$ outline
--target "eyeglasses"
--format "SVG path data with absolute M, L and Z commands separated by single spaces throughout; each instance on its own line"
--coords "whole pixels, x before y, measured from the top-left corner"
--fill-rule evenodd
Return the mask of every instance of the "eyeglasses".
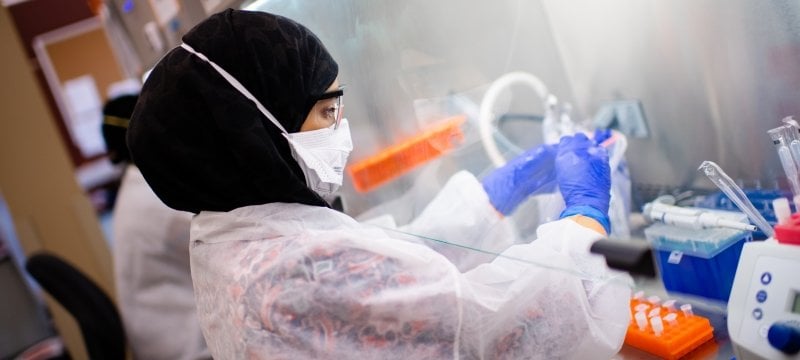
M 342 100 L 343 96 L 344 84 L 336 90 L 324 93 L 318 96 L 315 96 L 311 98 L 312 105 L 315 105 L 323 100 L 323 107 L 324 117 L 331 122 L 335 130 L 339 125 L 343 116 L 343 102 Z

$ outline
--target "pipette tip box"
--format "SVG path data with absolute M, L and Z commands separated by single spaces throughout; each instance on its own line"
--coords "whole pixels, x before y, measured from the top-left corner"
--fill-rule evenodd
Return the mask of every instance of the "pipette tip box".
M 652 245 L 662 280 L 667 291 L 694 295 L 724 301 L 728 300 L 743 244 L 752 240 L 752 234 L 747 231 L 722 228 L 692 229 L 658 223 L 645 228 L 645 236 Z M 707 210 L 734 221 L 747 222 L 746 214 L 735 212 Z
M 650 324 L 644 330 L 640 329 L 635 320 L 631 320 L 624 340 L 625 344 L 669 360 L 678 359 L 688 354 L 702 345 L 713 339 L 713 328 L 707 318 L 697 315 L 687 316 L 680 311 L 672 312 L 664 306 L 658 306 L 661 317 L 665 317 L 670 313 L 674 314 L 675 319 L 669 322 L 664 322 L 662 331 L 658 337 Z M 635 299 L 631 299 L 630 303 L 632 314 L 636 312 L 635 307 L 640 304 L 649 304 L 646 300 L 642 301 Z

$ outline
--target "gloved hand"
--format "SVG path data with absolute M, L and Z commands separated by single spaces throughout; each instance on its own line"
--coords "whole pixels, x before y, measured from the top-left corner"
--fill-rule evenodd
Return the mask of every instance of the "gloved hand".
M 556 175 L 554 169 L 556 150 L 556 145 L 542 145 L 528 150 L 486 176 L 482 181 L 483 186 L 493 206 L 500 212 L 505 215 L 511 214 L 526 198 L 532 195 L 554 191 L 556 183 Z
M 609 129 L 596 129 L 594 133 L 593 139 L 595 144 L 597 145 L 601 145 L 604 141 L 610 138 L 613 134 L 611 130 Z
M 558 146 L 555 164 L 557 181 L 566 205 L 565 209 L 561 214 L 561 218 L 578 214 L 595 219 L 610 233 L 610 222 L 608 216 L 610 197 L 611 178 L 608 153 L 605 148 L 597 146 L 593 140 L 589 140 L 584 134 L 580 133 L 573 136 L 562 137 Z

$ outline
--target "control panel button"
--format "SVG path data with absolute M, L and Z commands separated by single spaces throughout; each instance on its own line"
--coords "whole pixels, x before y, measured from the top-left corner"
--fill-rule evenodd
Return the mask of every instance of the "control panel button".
M 759 290 L 756 295 L 756 300 L 760 303 L 762 303 L 766 301 L 767 297 L 767 292 L 764 290 Z
M 767 285 L 771 282 L 772 278 L 771 273 L 767 272 L 764 272 L 761 276 L 760 280 L 762 284 Z
M 757 320 L 760 320 L 763 316 L 763 311 L 759 308 L 755 308 L 752 313 L 753 317 Z
M 793 355 L 800 352 L 800 327 L 796 324 L 785 322 L 778 322 L 770 326 L 768 333 L 768 341 L 773 347 L 787 355 Z

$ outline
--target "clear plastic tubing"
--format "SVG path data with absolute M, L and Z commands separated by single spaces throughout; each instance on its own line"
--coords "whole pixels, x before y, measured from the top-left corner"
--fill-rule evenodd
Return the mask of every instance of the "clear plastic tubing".
M 749 217 L 761 231 L 769 237 L 773 237 L 774 233 L 773 229 L 766 220 L 755 208 L 738 185 L 735 184 L 731 178 L 727 176 L 717 164 L 711 161 L 704 161 L 700 166 L 698 170 L 702 170 L 707 177 L 737 205 L 737 207 Z

